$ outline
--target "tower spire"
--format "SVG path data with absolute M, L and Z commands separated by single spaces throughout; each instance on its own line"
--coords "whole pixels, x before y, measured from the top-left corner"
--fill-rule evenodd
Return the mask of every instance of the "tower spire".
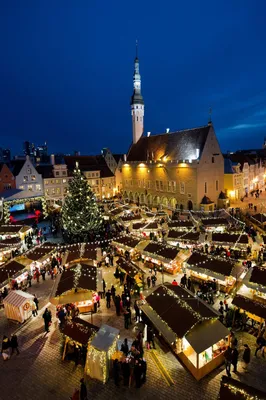
M 208 124 L 212 124 L 212 109 L 210 106 L 209 111 L 209 119 Z
M 138 42 L 136 39 L 136 54 L 134 62 L 133 86 L 133 94 L 131 97 L 131 109 L 133 129 L 133 143 L 135 143 L 139 140 L 143 133 L 144 101 L 141 92 L 141 78 L 139 70 L 138 47 Z

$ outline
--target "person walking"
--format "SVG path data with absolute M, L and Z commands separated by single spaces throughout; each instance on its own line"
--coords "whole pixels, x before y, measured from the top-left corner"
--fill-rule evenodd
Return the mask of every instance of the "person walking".
M 125 354 L 123 355 L 127 356 L 129 352 L 128 341 L 126 337 L 124 340 L 124 341 L 121 346 L 121 351 Z
M 257 356 L 257 352 L 260 350 L 262 350 L 265 346 L 266 345 L 266 341 L 263 336 L 259 336 L 256 341 L 257 345 L 257 347 L 255 351 L 255 356 Z M 262 355 L 264 358 L 264 351 L 262 351 Z
M 147 342 L 150 349 L 151 347 L 151 342 L 153 346 L 153 349 L 155 349 L 154 337 L 155 335 L 152 327 L 148 327 L 147 330 Z
M 49 330 L 49 326 L 51 325 L 52 319 L 51 311 L 47 308 L 46 308 L 44 313 L 43 316 L 45 328 L 45 330 L 48 334 Z
M 33 301 L 32 303 L 32 307 L 31 308 L 33 317 L 37 316 L 38 315 L 36 303 Z
M 111 293 L 110 289 L 109 289 L 106 294 L 106 307 L 109 308 L 111 307 L 110 302 L 111 304 Z
M 230 372 L 232 360 L 232 349 L 229 347 L 228 347 L 224 354 L 225 362 L 225 366 L 226 372 L 228 377 L 231 377 L 231 372 Z
M 16 333 L 15 335 L 14 333 L 11 337 L 10 343 L 11 345 L 11 350 L 12 348 L 11 354 L 13 354 L 16 349 L 17 355 L 21 354 L 20 353 L 18 347 L 18 341 Z
M 34 293 L 34 299 L 33 300 L 36 305 L 37 312 L 39 309 L 39 301 Z
M 140 320 L 140 312 L 139 308 L 137 304 L 137 300 L 135 300 L 134 304 L 135 316 L 135 320 L 137 324 Z
M 250 362 L 251 355 L 251 351 L 248 345 L 249 344 L 244 344 L 243 363 L 244 362 L 243 368 L 246 373 L 247 371 L 247 369 Z
M 155 284 L 157 279 L 155 275 L 152 275 L 151 279 L 152 283 L 152 287 L 155 287 Z
M 151 284 L 151 279 L 149 275 L 147 278 L 147 282 L 148 290 L 150 288 Z
M 239 353 L 237 349 L 238 348 L 234 348 L 233 350 L 232 348 L 231 355 L 231 361 L 234 368 L 233 371 L 235 373 L 237 373 L 237 366 Z
M 5 362 L 6 361 L 9 359 L 10 359 L 10 350 L 11 344 L 9 338 L 5 335 L 4 334 L 2 342 L 2 346 L 1 350 L 2 356 Z
M 86 385 L 84 381 L 84 378 L 81 378 L 80 381 L 80 400 L 87 400 L 87 390 Z
M 116 386 L 119 387 L 119 383 L 120 373 L 119 363 L 118 359 L 115 359 L 114 362 L 113 366 L 114 380 Z

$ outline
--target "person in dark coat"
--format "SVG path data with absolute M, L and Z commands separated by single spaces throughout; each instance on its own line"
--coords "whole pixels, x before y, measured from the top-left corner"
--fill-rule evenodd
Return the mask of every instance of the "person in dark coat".
M 111 293 L 110 289 L 109 289 L 106 294 L 106 307 L 109 308 L 112 306 L 110 304 L 111 300 Z
M 139 308 L 137 304 L 137 300 L 136 299 L 134 303 L 135 317 L 135 321 L 138 322 L 139 322 L 140 318 L 140 312 Z
M 262 350 L 262 348 L 266 346 L 266 341 L 263 336 L 259 336 L 256 341 L 258 347 L 256 348 L 255 352 L 255 356 L 257 356 L 257 352 L 260 350 Z M 264 351 L 262 354 L 263 358 L 264 356 Z
M 154 349 L 155 349 L 154 336 L 154 332 L 152 327 L 148 327 L 147 330 L 147 341 L 150 347 L 151 347 L 151 342 L 152 344 Z
M 238 348 L 234 348 L 233 350 L 232 348 L 231 357 L 231 362 L 234 368 L 233 371 L 235 374 L 237 371 L 237 366 L 239 353 L 237 349 Z
M 149 290 L 151 283 L 151 279 L 149 275 L 147 278 L 147 284 Z
M 230 372 L 232 361 L 232 350 L 229 346 L 224 353 L 225 362 L 225 366 L 226 372 L 228 377 L 231 377 L 231 372 Z
M 51 325 L 52 318 L 51 311 L 46 308 L 44 313 L 43 316 L 45 328 L 45 330 L 48 334 L 49 330 L 49 326 Z
M 130 365 L 128 361 L 128 359 L 126 359 L 122 364 L 122 370 L 123 376 L 124 386 L 129 386 L 130 370 Z
M 135 362 L 134 373 L 136 385 L 136 388 L 140 388 L 141 384 L 142 367 L 141 363 L 137 360 Z
M 39 310 L 39 301 L 34 293 L 34 297 L 33 301 L 35 302 L 37 311 Z
M 87 400 L 87 390 L 86 386 L 84 382 L 84 378 L 83 377 L 80 381 L 80 400 Z
M 4 358 L 4 354 L 8 355 L 7 356 L 7 358 L 5 358 L 5 360 L 10 358 L 10 351 L 11 345 L 10 341 L 8 337 L 4 335 L 3 337 L 2 344 L 1 352 L 2 352 Z
M 15 334 L 11 336 L 11 338 L 10 342 L 12 351 L 11 354 L 13 354 L 16 349 L 17 355 L 20 354 L 18 347 L 18 340 L 16 335 Z
M 120 372 L 120 368 L 119 364 L 118 359 L 115 359 L 114 362 L 113 366 L 114 378 L 115 385 L 118 387 L 119 385 Z
M 184 274 L 180 281 L 180 284 L 182 287 L 186 287 L 187 285 L 187 278 L 186 274 Z
M 129 351 L 128 342 L 126 337 L 124 340 L 124 341 L 121 346 L 121 350 L 125 355 L 126 356 L 128 355 Z
M 140 358 L 140 360 L 142 368 L 141 383 L 145 383 L 146 381 L 147 365 L 146 360 L 144 358 Z
M 247 370 L 247 368 L 250 362 L 251 355 L 251 351 L 248 345 L 246 344 L 244 344 L 244 348 L 243 359 L 244 364 L 243 368 L 246 372 Z

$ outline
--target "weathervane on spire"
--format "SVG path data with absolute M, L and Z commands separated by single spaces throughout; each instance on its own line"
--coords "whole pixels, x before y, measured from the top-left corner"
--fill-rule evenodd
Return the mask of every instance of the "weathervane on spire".
M 136 60 L 138 57 L 138 40 L 136 40 Z
M 210 106 L 209 111 L 209 123 L 212 123 L 212 109 Z

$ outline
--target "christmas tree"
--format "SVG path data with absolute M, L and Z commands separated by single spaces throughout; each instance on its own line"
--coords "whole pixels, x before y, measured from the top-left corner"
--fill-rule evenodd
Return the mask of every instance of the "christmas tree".
M 65 199 L 62 209 L 62 220 L 63 228 L 66 230 L 67 236 L 74 240 L 79 240 L 81 241 L 87 239 L 89 235 L 99 233 L 103 228 L 103 219 L 98 207 L 94 194 L 91 188 L 88 184 L 85 177 L 81 172 L 77 163 L 73 174 L 73 178 L 69 183 L 68 193 Z

